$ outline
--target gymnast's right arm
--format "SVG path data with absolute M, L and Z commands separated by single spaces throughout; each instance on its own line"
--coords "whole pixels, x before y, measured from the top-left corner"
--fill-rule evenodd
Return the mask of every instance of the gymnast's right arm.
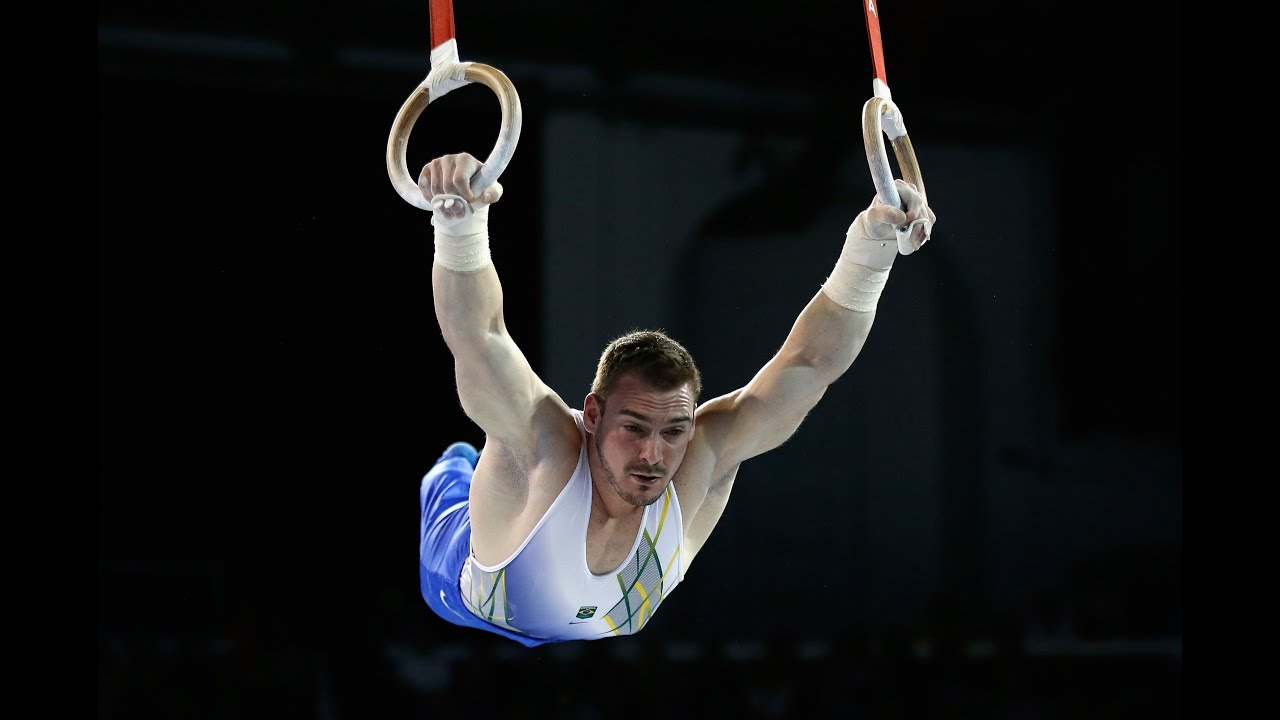
M 503 317 L 501 284 L 490 258 L 487 224 L 488 207 L 503 195 L 498 182 L 473 194 L 469 182 L 482 164 L 469 154 L 443 156 L 426 165 L 419 178 L 419 187 L 435 208 L 432 223 L 435 228 L 435 252 L 432 279 L 436 315 L 444 339 L 454 357 L 457 389 L 463 410 L 489 437 L 512 449 L 532 447 L 535 409 L 553 392 L 541 381 L 507 331 Z

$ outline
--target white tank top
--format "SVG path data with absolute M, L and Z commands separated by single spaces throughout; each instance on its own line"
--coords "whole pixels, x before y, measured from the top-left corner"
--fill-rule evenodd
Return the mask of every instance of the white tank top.
M 672 483 L 655 503 L 647 506 L 630 555 L 616 570 L 597 576 L 589 570 L 586 558 L 586 541 L 592 501 L 592 487 L 585 430 L 580 410 L 572 410 L 582 438 L 580 457 L 570 480 L 519 548 L 507 559 L 494 567 L 480 564 L 471 553 L 464 563 L 460 578 L 460 591 L 466 607 L 480 619 L 522 634 L 551 641 L 605 638 L 639 632 L 683 578 L 683 521 L 679 503 Z

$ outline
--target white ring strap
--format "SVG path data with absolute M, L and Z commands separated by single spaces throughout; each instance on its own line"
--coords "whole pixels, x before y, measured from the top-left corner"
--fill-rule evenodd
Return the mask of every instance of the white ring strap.
M 452 38 L 431 50 L 431 71 L 419 86 L 428 90 L 430 101 L 434 101 L 453 91 L 470 83 L 465 76 L 468 67 L 473 64 L 469 62 L 459 62 L 459 57 L 456 39 Z

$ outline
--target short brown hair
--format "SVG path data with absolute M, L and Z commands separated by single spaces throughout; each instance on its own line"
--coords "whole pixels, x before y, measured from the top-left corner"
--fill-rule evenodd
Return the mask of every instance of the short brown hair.
M 634 372 L 643 380 L 664 391 L 674 389 L 686 383 L 690 385 L 695 407 L 701 391 L 701 380 L 700 373 L 691 355 L 686 348 L 660 330 L 635 330 L 616 338 L 607 345 L 599 360 L 596 375 L 590 391 L 602 399 L 606 398 L 619 379 L 625 374 Z

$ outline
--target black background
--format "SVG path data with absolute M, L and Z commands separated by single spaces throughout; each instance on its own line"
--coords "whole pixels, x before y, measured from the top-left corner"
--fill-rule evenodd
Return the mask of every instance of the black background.
M 416 596 L 412 496 L 418 480 L 448 441 L 482 439 L 458 409 L 430 301 L 430 226 L 391 190 L 382 164 L 386 137 L 399 106 L 429 69 L 428 3 L 384 0 L 364 3 L 109 3 L 98 12 L 98 600 L 100 717 L 400 717 L 453 711 L 567 717 L 698 716 L 807 717 L 820 712 L 864 717 L 1177 717 L 1181 711 L 1181 5 L 894 1 L 881 8 L 889 79 L 919 144 L 1016 147 L 1050 160 L 1053 252 L 1051 371 L 1038 380 L 1055 400 L 1056 440 L 1158 448 L 1177 464 L 1134 485 L 1177 494 L 1176 535 L 1158 544 L 1115 545 L 1101 555 L 1117 563 L 1083 566 L 1019 617 L 999 617 L 978 598 L 905 625 L 865 617 L 836 634 L 819 660 L 795 661 L 794 639 L 823 636 L 799 607 L 796 636 L 752 629 L 752 592 L 764 581 L 774 594 L 806 579 L 782 577 L 723 587 L 689 583 L 647 632 L 626 640 L 527 650 L 440 622 Z M 541 191 L 540 120 L 566 107 L 644 127 L 671 123 L 742 128 L 799 122 L 831 135 L 833 152 L 861 152 L 854 118 L 869 91 L 870 60 L 857 4 L 707 1 L 667 7 L 621 2 L 518 4 L 457 0 L 455 9 L 461 57 L 505 68 L 521 93 L 526 125 L 492 235 L 520 236 L 502 255 L 507 324 L 536 367 L 543 355 L 541 224 L 551 204 Z M 640 73 L 695 76 L 764 92 L 783 86 L 814 101 L 812 117 L 781 106 L 744 115 L 675 98 L 664 104 L 637 103 L 619 88 Z M 415 133 L 410 168 L 444 152 L 486 153 L 495 132 L 491 97 L 461 90 L 435 112 L 451 134 Z M 1027 627 L 1037 611 L 1075 618 L 1076 640 L 1098 640 L 1105 652 L 1028 652 Z M 592 93 L 565 92 L 538 80 L 539 63 L 589 67 L 602 81 Z M 785 328 L 799 308 L 787 306 L 762 322 Z M 1144 577 L 1117 584 L 1114 568 L 1145 568 Z M 992 641 L 993 654 L 967 652 L 976 637 Z M 1030 467 L 1052 462 L 1034 454 L 1007 458 Z M 715 590 L 744 605 L 721 607 L 707 599 Z M 384 62 L 351 61 L 353 46 Z M 1103 600 L 1083 589 L 1112 582 Z M 735 637 L 762 649 L 735 654 Z M 978 217 L 973 232 L 999 223 Z

